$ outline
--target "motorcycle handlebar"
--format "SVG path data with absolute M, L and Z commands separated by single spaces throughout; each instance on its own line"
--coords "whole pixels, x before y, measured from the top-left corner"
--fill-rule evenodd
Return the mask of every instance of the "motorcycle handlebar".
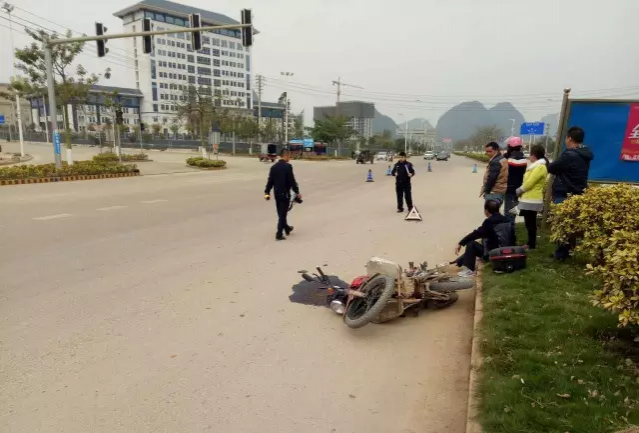
M 314 282 L 315 280 L 314 278 L 309 275 L 305 273 L 302 273 L 302 278 L 308 282 Z

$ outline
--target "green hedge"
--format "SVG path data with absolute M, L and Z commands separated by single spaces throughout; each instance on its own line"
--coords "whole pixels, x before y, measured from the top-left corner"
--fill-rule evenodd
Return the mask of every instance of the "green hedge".
M 81 175 L 86 175 L 109 174 L 133 172 L 137 170 L 137 165 L 124 165 L 91 161 L 76 161 L 73 165 L 69 165 L 64 161 L 62 168 L 57 170 L 54 163 L 39 165 L 21 165 L 4 168 L 0 168 L 0 179 L 5 180 L 55 177 Z
M 92 161 L 99 162 L 119 162 L 119 158 L 117 154 L 111 152 L 102 153 L 94 156 Z M 132 161 L 148 161 L 148 154 L 138 153 L 140 154 L 122 154 L 122 160 L 127 162 Z
M 351 157 L 341 156 L 319 155 L 312 155 L 308 154 L 310 155 L 302 155 L 304 156 L 297 155 L 293 158 L 296 160 L 321 161 L 340 160 L 348 160 L 352 159 Z
M 489 161 L 489 157 L 487 155 L 483 154 L 479 154 L 467 152 L 454 152 L 455 155 L 463 156 L 483 162 L 487 162 Z
M 186 163 L 190 166 L 201 168 L 226 168 L 226 161 L 222 160 L 215 160 L 207 159 L 203 157 L 191 157 L 186 160 Z

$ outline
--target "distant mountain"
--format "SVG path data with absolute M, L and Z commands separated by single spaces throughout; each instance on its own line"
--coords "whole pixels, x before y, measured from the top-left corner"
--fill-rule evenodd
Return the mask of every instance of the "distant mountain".
M 455 141 L 465 139 L 472 135 L 478 127 L 495 125 L 502 131 L 504 139 L 512 134 L 518 135 L 520 130 L 521 125 L 525 120 L 523 115 L 510 102 L 501 102 L 488 109 L 480 101 L 471 101 L 469 102 L 464 102 L 455 106 L 442 115 L 438 121 L 437 128 L 440 136 L 451 138 Z
M 559 113 L 555 113 L 557 114 L 549 114 L 543 117 L 540 121 L 545 123 L 545 124 L 549 125 L 549 134 L 552 138 L 556 135 L 558 127 L 559 119 Z
M 489 110 L 481 103 L 476 100 L 471 102 L 464 102 L 455 106 L 442 115 L 437 122 L 437 129 L 440 136 L 444 138 L 450 138 L 454 141 L 462 140 L 467 138 L 474 133 L 477 127 L 486 126 L 494 124 L 494 120 Z
M 494 125 L 497 125 L 503 133 L 505 138 L 514 135 L 519 135 L 521 124 L 525 122 L 523 115 L 509 102 L 502 102 L 489 109 Z M 512 120 L 510 119 L 514 119 L 514 125 Z
M 373 127 L 372 125 L 373 134 L 382 134 L 386 130 L 390 131 L 392 137 L 394 140 L 397 136 L 396 129 L 397 131 L 397 125 L 391 117 L 384 115 L 375 108 L 375 116 L 373 120 Z
M 433 127 L 428 120 L 421 118 L 416 118 L 408 121 L 408 130 L 420 130 L 423 128 L 432 129 Z M 402 130 L 406 128 L 406 121 L 397 125 L 398 129 Z

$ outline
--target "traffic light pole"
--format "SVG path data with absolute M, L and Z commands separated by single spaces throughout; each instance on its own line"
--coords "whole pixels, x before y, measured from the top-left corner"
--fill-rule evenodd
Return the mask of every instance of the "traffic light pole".
M 49 113 L 51 117 L 55 162 L 57 169 L 62 167 L 60 144 L 60 140 L 57 121 L 57 107 L 55 91 L 55 82 L 53 72 L 52 47 L 71 43 L 118 39 L 172 34 L 179 33 L 191 33 L 207 31 L 230 30 L 252 28 L 252 23 L 242 24 L 215 26 L 206 26 L 195 28 L 189 28 L 144 32 L 135 32 L 94 36 L 86 36 L 62 39 L 54 38 L 50 38 L 44 41 L 44 49 L 48 91 L 49 99 Z

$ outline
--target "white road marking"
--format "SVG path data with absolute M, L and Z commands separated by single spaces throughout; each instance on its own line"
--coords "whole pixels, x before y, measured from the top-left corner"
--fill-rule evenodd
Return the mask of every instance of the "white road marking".
M 146 204 L 151 204 L 156 203 L 167 202 L 167 200 L 163 199 L 155 199 L 157 200 L 153 200 L 141 201 L 141 203 Z
M 116 210 L 126 208 L 129 206 L 116 205 L 114 206 L 112 206 L 95 209 L 98 211 L 107 211 Z
M 49 220 L 63 218 L 69 217 L 73 215 L 72 214 L 68 214 L 64 213 L 66 214 L 58 214 L 45 216 L 32 218 L 34 220 L 42 220 L 40 221 Z

